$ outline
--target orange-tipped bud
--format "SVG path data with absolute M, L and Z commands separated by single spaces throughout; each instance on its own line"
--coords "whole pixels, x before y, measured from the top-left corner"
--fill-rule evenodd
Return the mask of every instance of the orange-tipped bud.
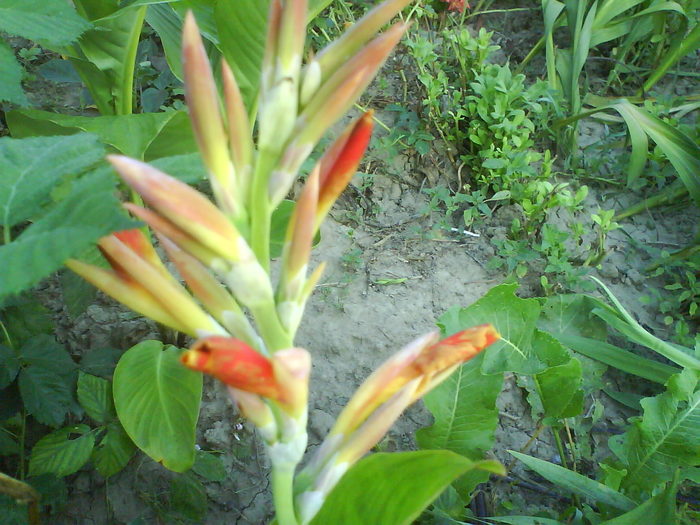
M 373 111 L 368 111 L 358 119 L 351 123 L 342 134 L 327 151 L 319 161 L 320 173 L 320 184 L 318 204 L 316 219 L 316 228 L 318 228 L 333 204 L 347 186 L 356 172 L 360 162 L 370 142 L 373 126 Z
M 339 38 L 318 53 L 317 58 L 323 74 L 323 79 L 327 78 L 346 62 L 386 24 L 413 0 L 387 0 L 372 9 L 353 25 Z
M 98 246 L 114 271 L 107 270 L 76 261 L 68 261 L 68 267 L 108 294 L 136 311 L 177 330 L 198 337 L 213 334 L 226 334 L 225 330 L 219 325 L 196 304 L 185 290 L 168 272 L 145 235 L 139 230 L 134 229 L 118 232 L 100 239 Z
M 232 223 L 216 206 L 203 195 L 188 185 L 142 162 L 122 156 L 110 155 L 108 159 L 123 179 L 159 214 L 210 251 L 227 261 L 235 261 L 239 258 L 238 248 L 242 238 Z
M 272 362 L 242 341 L 233 338 L 223 337 L 209 337 L 197 341 L 193 347 L 182 355 L 181 361 L 189 368 L 210 374 L 229 386 L 274 400 L 280 400 L 282 396 L 282 391 L 278 384 L 274 374 Z
M 186 15 L 183 30 L 183 67 L 185 79 L 185 94 L 193 129 L 205 164 L 211 176 L 217 199 L 225 208 L 234 207 L 230 212 L 237 218 L 245 212 L 242 208 L 242 195 L 237 194 L 235 186 L 235 175 L 228 149 L 228 143 L 219 104 L 218 93 L 209 61 L 193 14 L 190 10 Z
M 253 144 L 251 134 L 251 125 L 238 84 L 231 69 L 226 61 L 222 59 L 222 75 L 228 124 L 229 144 L 236 174 L 237 192 L 243 198 L 248 195 L 248 190 L 252 173 Z
M 311 461 L 301 474 L 299 484 L 302 491 L 297 501 L 307 508 L 299 510 L 302 515 L 310 517 L 318 510 L 318 506 L 347 469 L 378 442 L 405 408 L 446 379 L 455 368 L 476 355 L 500 337 L 492 325 L 481 325 L 461 332 L 441 341 L 437 341 L 437 334 L 429 334 L 418 339 L 390 358 L 365 381 L 356 392 L 338 418 L 335 424 Z

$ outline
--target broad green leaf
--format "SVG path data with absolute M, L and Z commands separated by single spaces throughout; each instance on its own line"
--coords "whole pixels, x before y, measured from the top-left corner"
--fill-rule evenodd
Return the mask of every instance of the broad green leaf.
M 160 38 L 168 64 L 172 72 L 178 79 L 183 80 L 184 76 L 182 68 L 181 51 L 182 20 L 174 10 L 168 5 L 151 5 L 148 9 L 146 17 L 146 21 L 156 32 Z
M 216 27 L 218 33 L 220 49 L 233 71 L 240 88 L 247 107 L 251 108 L 255 101 L 259 86 L 266 34 L 269 0 L 220 0 L 215 6 L 215 13 Z
M 488 520 L 497 523 L 502 523 L 510 525 L 565 525 L 564 523 L 553 519 L 537 517 L 521 516 L 500 516 L 498 517 L 489 517 Z
M 148 162 L 165 157 L 170 157 L 190 153 L 199 152 L 195 141 L 188 115 L 185 111 L 177 111 L 161 130 L 149 145 L 144 154 L 144 160 Z
M 90 24 L 82 18 L 71 8 L 70 4 L 62 0 L 0 0 L 0 30 L 14 35 L 18 35 L 28 39 L 56 46 L 66 45 L 75 40 L 85 31 L 90 28 Z
M 54 324 L 50 313 L 46 307 L 42 305 L 38 298 L 33 293 L 25 293 L 11 297 L 1 298 L 3 319 L 5 326 L 9 333 L 15 348 L 22 346 L 31 338 L 39 334 L 52 334 L 54 330 Z
M 207 178 L 207 171 L 202 161 L 200 153 L 191 153 L 189 154 L 160 158 L 150 163 L 151 165 L 172 176 L 184 182 L 191 184 L 199 183 Z
M 594 502 L 606 504 L 623 511 L 627 511 L 635 508 L 637 504 L 631 499 L 607 486 L 565 468 L 543 460 L 509 450 L 508 452 L 524 463 L 529 468 L 564 490 L 585 497 Z
M 78 377 L 77 388 L 77 397 L 79 402 L 89 416 L 99 424 L 104 424 L 116 415 L 114 410 L 111 385 L 108 380 L 82 372 L 80 372 Z
M 100 348 L 98 349 L 93 349 L 84 354 L 80 362 L 80 369 L 86 373 L 107 379 L 111 378 L 115 367 L 119 359 L 123 353 L 123 350 L 111 348 Z
M 114 194 L 116 179 L 106 170 L 100 170 L 73 182 L 69 195 L 55 206 L 45 215 L 30 226 L 14 241 L 9 244 L 0 246 L 0 267 L 4 268 L 0 276 L 0 296 L 17 293 L 35 284 L 61 267 L 66 259 L 80 255 L 99 238 L 114 231 L 133 227 L 136 223 L 126 217 L 125 213 L 121 210 Z
M 74 0 L 74 3 L 79 14 L 89 20 L 96 20 L 111 15 L 119 9 L 119 0 Z
M 546 298 L 542 307 L 542 312 L 537 324 L 538 328 L 548 332 L 556 337 L 560 334 L 574 335 L 603 340 L 607 337 L 607 331 L 605 323 L 592 313 L 593 309 L 601 304 L 599 300 L 583 294 L 563 294 Z
M 193 464 L 192 471 L 209 481 L 215 481 L 220 482 L 225 480 L 227 476 L 225 468 L 219 455 L 203 451 L 197 451 L 194 466 Z
M 67 476 L 76 472 L 88 461 L 94 446 L 95 437 L 87 425 L 77 425 L 58 430 L 40 439 L 33 448 L 29 463 L 29 475 L 34 476 L 45 474 L 52 474 L 59 477 Z M 72 440 L 72 436 L 77 434 L 79 437 Z
M 347 472 L 327 497 L 323 506 L 311 523 L 315 525 L 339 524 L 348 525 L 409 525 L 456 478 L 475 468 L 485 468 L 491 472 L 503 467 L 494 462 L 475 463 L 450 451 L 440 450 L 424 450 L 426 451 L 391 453 L 377 453 L 363 459 Z
M 13 382 L 17 375 L 20 369 L 20 362 L 14 350 L 9 347 L 4 345 L 0 345 L 0 389 L 6 388 L 9 384 Z
M 532 343 L 534 335 L 535 324 L 540 314 L 540 302 L 536 299 L 522 299 L 515 296 L 516 284 L 503 284 L 493 288 L 478 301 L 466 308 L 452 308 L 441 316 L 439 323 L 448 334 L 464 328 L 486 323 L 492 323 L 503 338 L 484 351 L 485 356 L 482 367 L 482 373 L 491 374 L 508 371 L 529 374 L 540 372 L 550 365 L 540 360 Z
M 600 525 L 626 525 L 655 524 L 673 524 L 678 523 L 676 507 L 677 477 L 671 484 L 670 482 L 663 491 L 644 501 L 639 506 L 632 510 L 613 519 L 602 522 Z
M 21 82 L 23 77 L 24 72 L 22 67 L 16 60 L 13 52 L 9 45 L 0 39 L 0 76 L 3 80 L 0 83 L 0 102 L 8 102 L 23 106 L 28 105 L 28 101 L 24 93 Z
M 63 115 L 39 110 L 18 110 L 7 113 L 8 126 L 16 137 L 63 133 L 71 134 L 80 131 L 88 131 L 97 135 L 102 142 L 111 146 L 121 153 L 139 159 L 144 159 L 146 152 L 171 121 L 180 115 L 184 118 L 177 119 L 181 126 L 187 119 L 185 112 L 174 111 L 128 115 L 91 117 Z M 193 139 L 169 145 L 176 151 L 169 155 L 186 153 L 194 151 Z M 191 131 L 184 130 L 179 133 L 184 138 L 191 137 Z
M 38 334 L 26 341 L 20 350 L 21 359 L 24 365 L 38 366 L 64 376 L 74 378 L 75 380 L 75 375 L 76 366 L 69 354 L 60 343 L 55 340 L 54 336 L 46 334 Z
M 40 422 L 53 427 L 61 426 L 73 400 L 72 392 L 76 384 L 65 376 L 39 366 L 29 366 L 20 370 L 18 382 L 21 395 L 27 412 Z
M 569 348 L 590 358 L 594 359 L 623 371 L 649 380 L 664 385 L 671 375 L 681 371 L 677 368 L 646 358 L 600 340 L 565 334 L 556 334 L 557 339 L 563 344 Z
M 567 363 L 549 368 L 533 377 L 544 409 L 545 417 L 563 418 L 574 417 L 580 414 L 583 408 L 583 393 L 581 389 L 582 379 L 582 371 L 580 362 L 573 357 Z
M 694 392 L 683 383 L 690 377 L 696 382 L 696 378 L 691 369 L 670 378 L 667 391 L 657 396 L 646 398 L 641 401 L 643 416 L 633 422 L 624 435 L 611 438 L 610 443 L 611 448 L 628 472 L 622 484 L 629 494 L 645 494 L 661 483 L 670 480 L 679 466 L 700 466 L 700 390 Z
M 156 461 L 177 472 L 184 472 L 192 466 L 195 458 L 195 431 L 202 389 L 202 375 L 185 368 L 179 361 L 180 350 L 172 346 L 164 347 L 160 341 L 145 341 L 129 349 L 121 358 L 114 372 L 113 392 L 115 405 L 118 416 L 127 433 L 137 446 Z
M 131 458 L 136 450 L 136 447 L 123 428 L 119 423 L 115 421 L 109 425 L 105 436 L 95 448 L 92 454 L 92 460 L 97 470 L 103 477 L 107 478 L 119 472 L 124 468 Z
M 0 456 L 3 456 L 19 454 L 20 448 L 18 442 L 14 439 L 11 436 L 6 430 L 0 427 Z
M 11 227 L 37 214 L 48 199 L 52 189 L 64 177 L 81 173 L 103 157 L 104 151 L 97 141 L 95 135 L 79 134 L 69 137 L 44 137 L 19 140 L 15 138 L 0 138 L 0 223 L 3 227 Z
M 93 21 L 94 28 L 86 32 L 71 50 L 62 50 L 74 63 L 102 115 L 131 115 L 133 108 L 134 72 L 137 48 L 147 8 L 144 6 L 118 10 L 106 17 Z M 84 66 L 85 62 L 92 64 L 96 69 Z
M 206 515 L 208 502 L 206 491 L 202 483 L 193 475 L 189 473 L 173 477 L 170 488 L 171 502 L 171 509 L 178 514 L 190 520 L 201 523 L 204 519 Z
M 503 374 L 483 375 L 480 370 L 483 359 L 483 353 L 458 368 L 450 377 L 424 397 L 425 406 L 435 418 L 432 426 L 418 430 L 415 435 L 421 449 L 441 449 L 450 450 L 472 460 L 483 459 L 485 452 L 491 449 L 494 443 L 494 433 L 498 423 L 497 397 L 502 387 Z M 472 471 L 460 481 L 460 488 L 464 494 L 470 493 L 476 485 L 488 479 L 488 474 L 482 471 Z

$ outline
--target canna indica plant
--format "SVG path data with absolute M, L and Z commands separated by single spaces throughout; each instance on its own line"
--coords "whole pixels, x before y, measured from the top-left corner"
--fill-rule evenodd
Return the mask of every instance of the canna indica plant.
M 222 62 L 224 111 L 194 17 L 189 13 L 184 26 L 183 48 L 186 95 L 192 124 L 211 184 L 214 201 L 185 184 L 140 161 L 121 156 L 108 157 L 112 165 L 143 202 L 123 205 L 151 228 L 188 288 L 169 273 L 147 235 L 140 230 L 121 231 L 101 239 L 98 244 L 110 267 L 106 269 L 75 260 L 66 261 L 68 267 L 123 304 L 156 321 L 197 339 L 181 356 L 184 366 L 211 374 L 225 384 L 240 412 L 258 427 L 271 462 L 273 494 L 278 525 L 310 523 L 342 476 L 382 438 L 404 409 L 448 377 L 460 365 L 500 337 L 489 324 L 470 329 L 441 340 L 434 333 L 418 338 L 381 366 L 356 392 L 315 454 L 297 474 L 307 443 L 308 386 L 311 363 L 309 353 L 293 343 L 306 303 L 323 270 L 323 264 L 309 273 L 309 260 L 314 236 L 335 200 L 349 183 L 368 145 L 372 127 L 372 112 L 360 116 L 335 140 L 308 175 L 287 228 L 277 279 L 272 279 L 269 246 L 272 213 L 290 191 L 301 166 L 328 128 L 347 112 L 377 72 L 408 26 L 399 22 L 377 37 L 376 33 L 411 0 L 386 0 L 353 25 L 344 35 L 303 64 L 307 0 L 272 0 L 257 113 L 251 121 L 232 70 Z

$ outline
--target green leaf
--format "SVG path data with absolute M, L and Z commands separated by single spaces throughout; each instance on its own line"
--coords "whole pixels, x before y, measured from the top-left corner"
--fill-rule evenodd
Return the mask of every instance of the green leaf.
M 546 417 L 562 418 L 575 417 L 583 411 L 583 393 L 581 389 L 582 379 L 582 370 L 580 362 L 576 359 L 570 359 L 567 363 L 557 366 L 551 367 L 540 373 L 535 375 L 534 379 L 541 399 Z
M 177 472 L 183 472 L 192 467 L 195 457 L 195 431 L 202 389 L 202 375 L 185 368 L 179 361 L 180 350 L 172 346 L 164 347 L 160 341 L 145 341 L 129 349 L 121 358 L 115 370 L 113 386 L 114 400 L 117 413 L 127 433 L 137 446 L 153 459 L 168 468 Z
M 25 293 L 16 296 L 0 299 L 3 305 L 2 307 L 3 321 L 15 347 L 20 347 L 33 337 L 41 333 L 52 334 L 54 327 L 50 312 L 41 303 L 35 295 L 30 293 Z
M 92 460 L 97 470 L 103 477 L 107 478 L 119 472 L 124 468 L 131 458 L 136 450 L 136 447 L 123 428 L 119 423 L 115 421 L 109 425 L 105 436 L 95 448 L 92 454 Z
M 19 445 L 10 435 L 6 430 L 0 427 L 0 456 L 14 455 L 19 453 L 20 450 Z
M 295 202 L 290 200 L 284 199 L 274 211 L 271 218 L 270 235 L 270 257 L 275 258 L 280 257 L 282 253 L 288 224 L 295 207 Z
M 482 373 L 489 374 L 510 371 L 527 374 L 537 373 L 551 366 L 539 358 L 532 344 L 536 322 L 540 314 L 540 302 L 536 299 L 520 299 L 514 294 L 518 284 L 503 284 L 493 288 L 479 300 L 467 308 L 452 308 L 440 317 L 439 325 L 445 327 L 445 332 L 449 333 L 468 327 L 486 323 L 492 323 L 501 335 L 502 339 L 485 350 L 485 356 L 482 367 Z
M 93 21 L 94 28 L 84 34 L 76 46 L 62 50 L 62 54 L 68 55 L 90 92 L 102 115 L 131 115 L 133 108 L 134 70 L 138 43 L 147 8 L 143 6 L 118 10 L 105 17 Z
M 207 171 L 203 164 L 200 153 L 192 153 L 188 154 L 160 158 L 150 163 L 151 165 L 172 176 L 180 180 L 189 184 L 195 184 L 207 178 Z
M 569 348 L 588 357 L 614 367 L 624 372 L 638 376 L 660 384 L 665 384 L 671 375 L 680 372 L 678 368 L 645 358 L 616 346 L 594 339 L 565 334 L 556 334 L 557 339 L 563 344 Z
M 109 420 L 116 415 L 114 409 L 112 398 L 111 385 L 109 381 L 83 372 L 79 372 L 77 384 L 77 396 L 79 402 L 89 416 L 99 424 L 104 424 Z
M 55 206 L 45 215 L 29 227 L 14 241 L 9 244 L 0 246 L 0 267 L 4 268 L 0 276 L 0 296 L 17 293 L 37 283 L 42 279 L 61 267 L 66 259 L 80 255 L 99 238 L 114 231 L 134 227 L 137 223 L 127 217 L 121 208 L 114 194 L 115 178 L 106 170 L 100 170 L 73 182 L 69 195 Z
M 50 426 L 56 427 L 62 424 L 73 400 L 72 394 L 74 386 L 74 382 L 59 374 L 38 366 L 30 366 L 21 370 L 18 382 L 21 395 L 27 412 L 40 422 Z
M 197 478 L 187 472 L 186 474 L 175 476 L 171 482 L 170 493 L 171 509 L 178 514 L 190 520 L 197 522 L 202 522 L 206 515 L 207 511 L 208 501 L 205 489 L 202 483 Z
M 76 472 L 88 461 L 94 446 L 95 438 L 88 425 L 78 425 L 58 430 L 40 439 L 33 448 L 29 463 L 29 473 L 31 477 L 43 474 L 52 474 L 59 477 L 67 476 Z M 74 434 L 79 434 L 78 438 L 70 439 Z
M 691 466 L 700 464 L 700 390 L 693 392 L 694 384 L 689 388 L 683 383 L 689 379 L 693 383 L 697 382 L 697 378 L 690 369 L 669 379 L 668 390 L 658 396 L 646 398 L 641 401 L 643 416 L 633 422 L 625 434 L 611 439 L 610 444 L 612 450 L 628 471 L 622 485 L 630 494 L 643 494 L 649 492 L 660 483 L 670 480 L 679 466 Z
M 669 483 L 665 490 L 646 500 L 640 505 L 634 509 L 622 515 L 610 520 L 605 521 L 600 525 L 638 525 L 643 523 L 654 524 L 673 524 L 678 523 L 676 507 L 677 478 L 671 483 Z
M 340 524 L 347 525 L 399 525 L 412 523 L 429 504 L 456 478 L 475 468 L 485 468 L 490 471 L 499 470 L 500 465 L 494 462 L 475 463 L 450 451 L 440 450 L 393 453 L 377 453 L 363 459 L 347 472 L 327 497 L 324 505 L 312 521 L 312 525 Z
M 215 4 L 215 18 L 220 48 L 225 58 L 231 67 L 238 83 L 247 108 L 251 108 L 256 99 L 259 87 L 266 35 L 269 0 L 221 0 Z
M 90 23 L 77 15 L 70 5 L 62 0 L 0 0 L 0 30 L 14 35 L 18 35 L 30 40 L 43 42 L 49 45 L 66 45 L 75 40 L 85 31 L 90 28 Z
M 64 115 L 40 110 L 27 109 L 7 112 L 8 125 L 14 137 L 24 137 L 40 135 L 86 131 L 96 134 L 102 142 L 113 147 L 121 154 L 144 160 L 146 152 L 163 132 L 167 130 L 171 136 L 168 140 L 172 140 L 175 131 L 181 135 L 176 143 L 170 145 L 174 152 L 169 155 L 186 153 L 196 151 L 185 112 L 173 111 L 127 115 L 93 117 Z M 187 130 L 170 130 L 167 126 L 173 119 L 177 119 L 178 126 L 183 127 L 187 123 Z
M 93 349 L 84 354 L 80 362 L 80 369 L 84 372 L 107 379 L 111 378 L 116 365 L 123 352 L 121 349 L 109 348 L 101 348 L 97 349 Z
M 623 511 L 627 511 L 636 507 L 636 503 L 626 496 L 596 481 L 565 468 L 546 461 L 510 450 L 508 452 L 524 463 L 529 468 L 564 490 L 587 498 L 594 502 L 606 504 Z
M 69 271 L 65 271 L 60 274 L 60 281 L 63 299 L 66 309 L 71 318 L 75 320 L 78 316 L 85 312 L 89 306 L 93 303 L 97 295 L 97 289 L 81 277 L 74 273 Z M 80 260 L 87 262 L 91 262 L 96 261 L 97 257 L 101 257 L 96 246 L 90 246 L 86 252 L 76 257 Z
M 503 374 L 483 375 L 480 370 L 483 359 L 483 353 L 459 367 L 450 377 L 424 397 L 425 406 L 435 418 L 432 426 L 418 430 L 415 435 L 421 449 L 443 449 L 452 451 L 471 460 L 479 460 L 494 446 L 494 433 L 498 423 L 497 397 L 502 387 Z M 470 493 L 476 485 L 488 479 L 488 474 L 479 470 L 471 472 L 460 481 L 459 489 L 466 494 Z
M 564 523 L 553 519 L 537 517 L 521 516 L 500 516 L 498 517 L 488 517 L 489 521 L 511 525 L 565 525 Z
M 13 52 L 9 45 L 0 39 L 0 76 L 3 80 L 0 84 L 0 102 L 8 102 L 23 106 L 25 106 L 29 103 L 23 91 L 21 82 L 24 74 L 23 68 L 16 60 Z
M 195 473 L 210 481 L 215 481 L 220 482 L 225 480 L 227 476 L 225 468 L 219 455 L 199 450 L 196 454 L 195 462 L 192 469 Z
M 14 351 L 9 347 L 0 344 L 0 389 L 6 388 L 9 384 L 13 382 L 17 375 L 20 369 L 20 363 Z
M 603 340 L 607 337 L 606 324 L 596 316 L 591 313 L 593 309 L 600 306 L 600 301 L 589 296 L 581 294 L 563 294 L 548 297 L 542 306 L 542 312 L 537 324 L 538 328 L 548 332 L 558 338 L 558 334 L 573 335 Z
M 56 427 L 62 423 L 68 411 L 74 407 L 73 393 L 76 379 L 75 365 L 66 350 L 51 336 L 44 334 L 40 334 L 28 340 L 20 350 L 20 359 L 24 367 L 20 370 L 18 384 L 26 410 L 39 421 L 45 424 Z
M 0 202 L 0 224 L 5 227 L 11 227 L 35 215 L 49 198 L 51 190 L 65 176 L 79 174 L 94 164 L 103 157 L 104 151 L 97 141 L 94 135 L 81 134 L 70 137 L 57 137 L 35 138 L 20 140 L 8 137 L 0 138 Z

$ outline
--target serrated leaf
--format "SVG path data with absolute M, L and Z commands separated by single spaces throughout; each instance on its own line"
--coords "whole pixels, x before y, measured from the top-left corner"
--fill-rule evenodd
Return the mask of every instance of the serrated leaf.
M 40 367 L 66 377 L 71 378 L 75 378 L 75 372 L 76 366 L 69 354 L 60 343 L 57 342 L 53 336 L 46 334 L 39 334 L 27 340 L 20 350 L 20 354 L 22 362 L 27 365 Z
M 88 307 L 95 299 L 97 295 L 97 289 L 85 280 L 73 272 L 65 271 L 60 274 L 60 281 L 63 299 L 66 309 L 71 318 L 75 319 L 80 315 L 85 312 Z M 82 255 L 77 258 L 86 262 L 89 258 Z M 96 253 L 97 247 L 91 247 Z
M 146 152 L 159 135 L 167 129 L 167 125 L 174 119 L 182 130 L 178 130 L 182 137 L 179 141 L 171 145 L 175 152 L 170 155 L 192 152 L 196 150 L 185 112 L 173 111 L 113 116 L 92 117 L 63 115 L 46 111 L 29 109 L 7 112 L 8 125 L 14 137 L 29 137 L 48 134 L 86 132 L 93 133 L 99 137 L 100 141 L 113 147 L 122 154 L 144 160 Z M 172 135 L 168 140 L 173 141 Z
M 53 333 L 53 322 L 51 318 L 50 313 L 41 303 L 34 294 L 28 293 L 10 297 L 0 298 L 2 304 L 3 322 L 9 333 L 15 347 L 20 347 L 29 339 L 40 333 L 44 333 L 48 334 Z
M 440 450 L 393 453 L 377 453 L 363 459 L 347 472 L 327 497 L 323 506 L 311 523 L 315 525 L 337 524 L 350 525 L 409 525 L 456 478 L 475 468 L 495 468 L 494 461 L 487 464 L 475 463 L 450 451 Z
M 199 450 L 196 454 L 195 462 L 191 470 L 209 481 L 215 481 L 220 482 L 225 480 L 227 476 L 225 468 L 221 460 L 220 456 L 209 452 Z
M 0 139 L 0 171 L 3 175 L 0 179 L 0 223 L 5 227 L 11 227 L 35 215 L 48 199 L 52 189 L 63 177 L 81 173 L 103 157 L 104 151 L 94 135 L 79 134 L 69 137 L 50 137 L 19 139 L 6 137 Z
M 38 366 L 28 366 L 20 371 L 18 383 L 23 402 L 28 413 L 40 422 L 53 427 L 61 426 L 74 400 L 72 396 L 74 382 L 62 375 Z
M 11 437 L 9 433 L 4 429 L 0 426 L 0 456 L 5 456 L 10 455 L 19 454 L 19 445 L 17 441 Z
M 521 461 L 529 468 L 556 485 L 567 491 L 573 492 L 592 501 L 606 504 L 623 511 L 627 511 L 635 508 L 637 504 L 631 499 L 607 486 L 565 468 L 543 460 L 509 450 L 508 452 Z
M 663 491 L 644 501 L 639 506 L 632 510 L 613 519 L 601 523 L 601 525 L 638 525 L 643 523 L 654 524 L 674 524 L 679 523 L 676 507 L 677 479 L 673 482 L 668 484 Z
M 183 472 L 192 467 L 195 457 L 195 431 L 202 391 L 202 375 L 185 368 L 179 361 L 180 350 L 172 346 L 164 347 L 160 341 L 145 341 L 129 349 L 121 358 L 114 372 L 113 393 L 117 413 L 127 433 L 137 446 L 156 461 L 177 472 Z
M 97 470 L 103 477 L 107 478 L 119 472 L 124 468 L 131 458 L 136 450 L 136 447 L 123 428 L 117 421 L 109 425 L 106 435 L 95 448 L 92 454 L 92 460 Z
M 182 475 L 176 476 L 171 480 L 170 495 L 170 505 L 172 510 L 178 514 L 190 520 L 201 522 L 206 515 L 208 502 L 206 492 L 202 483 L 195 477 L 188 473 Z
M 589 296 L 581 294 L 563 294 L 548 297 L 542 306 L 542 312 L 537 324 L 538 328 L 554 335 L 563 334 L 578 336 L 602 340 L 606 340 L 607 334 L 606 324 L 599 318 L 592 314 L 592 310 L 601 305 L 600 301 Z
M 466 308 L 452 308 L 442 315 L 438 323 L 448 334 L 465 327 L 488 323 L 493 324 L 501 335 L 502 339 L 485 350 L 485 356 L 482 367 L 483 374 L 491 374 L 508 371 L 527 374 L 533 374 L 546 369 L 549 365 L 538 358 L 536 350 L 531 343 L 534 335 L 535 324 L 540 314 L 540 302 L 536 299 L 523 299 L 516 297 L 514 293 L 518 284 L 503 284 L 493 288 L 478 301 Z
M 15 380 L 20 368 L 20 363 L 13 349 L 3 345 L 0 345 L 0 390 L 5 388 Z
M 498 411 L 496 407 L 496 400 L 502 386 L 503 378 L 501 374 L 491 375 L 483 375 L 480 370 L 483 359 L 483 352 L 457 369 L 450 377 L 424 397 L 425 406 L 434 417 L 434 423 L 429 427 L 416 431 L 416 439 L 421 449 L 439 449 L 450 450 L 471 460 L 479 460 L 483 458 L 486 451 L 492 448 L 494 443 L 494 433 L 498 423 Z M 488 474 L 481 471 L 474 471 L 461 479 L 459 487 L 464 494 L 470 493 L 476 485 L 488 479 Z
M 98 423 L 104 424 L 112 418 L 116 416 L 113 405 L 111 383 L 105 379 L 100 378 L 83 372 L 79 372 L 77 384 L 77 397 L 79 402 L 89 416 Z
M 700 390 L 693 393 L 674 391 L 674 386 L 683 375 L 692 375 L 693 371 L 688 371 L 669 379 L 669 390 L 657 396 L 643 399 L 641 403 L 644 412 L 642 417 L 631 424 L 626 433 L 616 441 L 611 441 L 611 448 L 628 472 L 622 484 L 628 493 L 641 494 L 649 492 L 660 483 L 670 480 L 679 466 L 695 466 L 700 464 Z
M 62 46 L 74 41 L 85 31 L 90 28 L 90 23 L 80 17 L 70 5 L 62 0 L 0 0 L 0 30 L 14 35 L 18 35 L 31 40 L 44 42 L 50 45 Z
M 29 463 L 29 475 L 34 476 L 44 474 L 52 474 L 59 477 L 67 476 L 76 472 L 88 461 L 94 446 L 95 437 L 87 425 L 77 425 L 58 430 L 40 439 L 33 448 Z M 73 434 L 77 434 L 81 437 L 70 439 Z
M 111 348 L 101 348 L 91 350 L 84 354 L 80 362 L 80 369 L 86 373 L 108 379 L 112 377 L 113 372 L 119 359 L 123 353 L 123 350 Z
M 45 215 L 25 230 L 15 241 L 0 247 L 0 265 L 3 269 L 0 279 L 0 296 L 16 293 L 31 286 L 61 267 L 66 259 L 81 254 L 99 238 L 114 231 L 130 228 L 139 223 L 129 219 L 119 206 L 114 193 L 115 179 L 105 170 L 100 170 L 75 181 L 69 195 L 55 206 Z
M 28 105 L 28 101 L 24 93 L 21 82 L 24 74 L 23 68 L 17 61 L 11 48 L 2 40 L 0 40 L 0 76 L 3 80 L 0 83 L 0 102 L 4 101 L 23 106 Z

